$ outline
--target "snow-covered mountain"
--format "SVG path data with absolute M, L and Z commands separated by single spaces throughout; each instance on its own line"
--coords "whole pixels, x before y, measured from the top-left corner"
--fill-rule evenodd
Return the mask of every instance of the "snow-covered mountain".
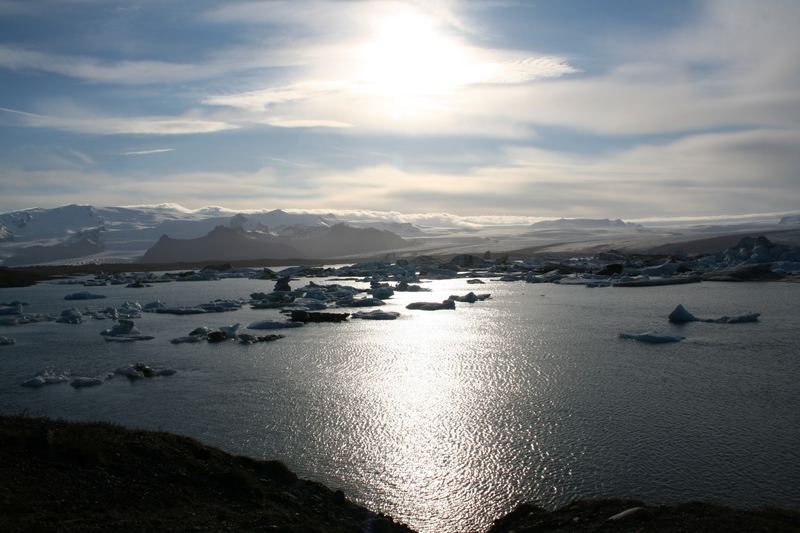
M 624 221 L 620 219 L 599 219 L 577 218 L 570 219 L 560 218 L 562 219 L 540 221 L 531 225 L 530 228 L 535 230 L 546 229 L 560 229 L 603 230 L 638 229 L 642 228 L 641 225 Z
M 293 213 L 278 209 L 238 211 L 218 206 L 209 206 L 194 210 L 188 209 L 178 204 L 164 204 L 109 207 L 96 207 L 88 205 L 68 205 L 49 209 L 35 208 L 0 214 L 0 264 L 17 265 L 47 262 L 118 261 L 137 260 L 163 236 L 173 239 L 199 239 L 219 226 L 234 227 L 250 232 L 254 231 L 278 237 L 310 239 L 319 237 L 332 227 L 343 222 L 334 215 L 323 216 L 310 213 Z M 384 222 L 371 223 L 360 221 L 359 228 L 389 229 Z M 413 234 L 418 228 L 410 224 L 397 224 L 405 235 Z

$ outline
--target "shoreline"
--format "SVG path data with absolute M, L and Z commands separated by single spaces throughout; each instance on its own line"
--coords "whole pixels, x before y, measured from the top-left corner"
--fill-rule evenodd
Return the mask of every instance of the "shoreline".
M 349 502 L 344 494 L 312 481 L 301 480 L 282 463 L 232 455 L 189 438 L 165 432 L 143 431 L 103 422 L 75 422 L 18 416 L 0 416 L 0 530 L 7 531 L 206 531 L 306 531 L 324 533 L 360 531 L 409 533 L 414 530 L 386 516 Z M 800 513 L 782 509 L 739 510 L 715 504 L 693 502 L 668 506 L 648 506 L 637 500 L 617 499 L 577 500 L 568 505 L 551 511 L 523 502 L 515 510 L 496 520 L 487 533 L 504 533 L 528 531 L 769 531 L 800 531 Z M 627 512 L 613 521 L 609 518 Z

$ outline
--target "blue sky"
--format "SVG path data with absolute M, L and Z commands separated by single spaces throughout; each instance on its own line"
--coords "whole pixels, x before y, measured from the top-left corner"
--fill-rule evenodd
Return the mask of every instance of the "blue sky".
M 79 203 L 111 205 L 175 202 L 192 208 L 218 204 L 233 208 L 360 209 L 487 215 L 655 217 L 759 213 L 797 210 L 800 193 L 800 45 L 795 34 L 800 22 L 800 3 L 789 1 L 617 1 L 267 2 L 41 0 L 37 2 L 0 0 L 0 210 Z

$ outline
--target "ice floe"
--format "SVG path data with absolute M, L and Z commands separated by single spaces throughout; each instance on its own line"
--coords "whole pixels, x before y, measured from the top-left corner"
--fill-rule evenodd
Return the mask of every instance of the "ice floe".
M 401 313 L 390 311 L 374 310 L 372 311 L 368 311 L 356 312 L 352 314 L 352 318 L 356 319 L 377 320 L 393 320 L 399 317 Z
M 633 334 L 619 333 L 619 339 L 631 339 L 642 343 L 657 344 L 677 342 L 685 339 L 685 337 L 658 333 L 654 332 L 646 332 L 638 334 Z
M 414 302 L 407 305 L 406 308 L 412 310 L 434 311 L 437 310 L 450 310 L 455 309 L 455 301 L 448 299 L 440 303 L 436 302 Z
M 268 330 L 281 329 L 301 327 L 303 326 L 303 322 L 286 322 L 265 320 L 261 321 L 254 322 L 248 325 L 246 329 L 259 330 Z
M 682 304 L 678 304 L 674 310 L 668 315 L 668 320 L 673 323 L 704 322 L 709 323 L 732 324 L 758 322 L 761 313 L 750 313 L 734 316 L 724 316 L 717 318 L 698 318 L 688 311 Z
M 69 381 L 69 371 L 66 371 L 59 373 L 50 368 L 44 370 L 40 373 L 23 382 L 21 385 L 27 387 L 34 388 L 38 388 L 46 385 L 50 385 L 62 383 Z
M 64 300 L 82 300 L 99 299 L 103 299 L 107 297 L 104 295 L 96 294 L 86 291 L 81 291 L 83 292 L 78 292 L 70 294 L 64 296 Z

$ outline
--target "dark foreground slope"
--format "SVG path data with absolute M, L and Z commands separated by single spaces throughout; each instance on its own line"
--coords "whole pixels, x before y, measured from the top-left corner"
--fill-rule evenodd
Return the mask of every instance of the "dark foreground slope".
M 41 419 L 0 417 L 0 531 L 81 531 L 268 531 L 346 533 L 361 531 L 406 532 L 411 530 L 346 501 L 343 495 L 316 483 L 300 480 L 280 462 L 265 462 L 230 455 L 189 438 L 163 433 L 130 430 L 104 423 L 71 423 Z
M 164 531 L 244 531 L 344 533 L 349 532 L 391 533 L 412 532 L 408 528 L 347 501 L 342 493 L 298 478 L 281 463 L 234 456 L 185 437 L 165 433 L 131 430 L 105 423 L 77 423 L 18 417 L 0 417 L 0 531 L 90 532 L 95 531 L 141 532 Z M 776 509 L 751 512 L 698 503 L 664 507 L 648 507 L 623 520 L 610 522 L 608 518 L 625 510 L 644 505 L 634 500 L 579 501 L 551 512 L 526 504 L 495 522 L 490 533 L 635 531 L 650 532 L 800 532 L 800 514 Z

